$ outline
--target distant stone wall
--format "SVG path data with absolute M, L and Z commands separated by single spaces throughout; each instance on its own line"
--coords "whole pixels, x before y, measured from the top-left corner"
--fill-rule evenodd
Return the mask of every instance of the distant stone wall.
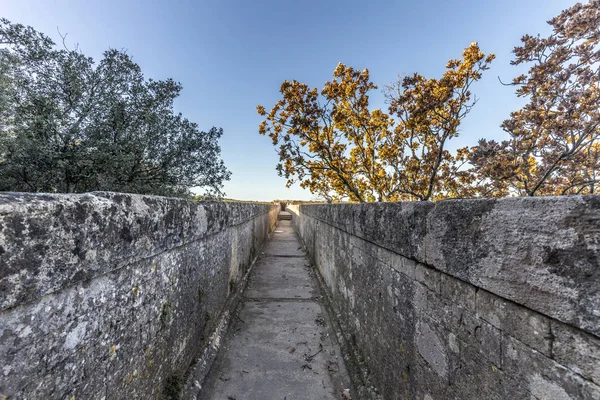
M 279 206 L 217 202 L 195 203 L 179 199 L 110 193 L 96 193 L 77 195 L 60 195 L 0 193 L 0 399 L 171 399 L 181 388 L 187 371 L 206 351 L 207 345 L 218 345 L 217 328 L 223 329 L 222 311 L 239 290 L 239 285 L 275 223 Z
M 354 362 L 365 367 L 383 399 L 600 399 L 600 196 L 561 197 L 445 201 L 434 203 L 417 202 L 352 205 L 288 205 L 287 210 L 293 214 L 294 224 L 322 277 L 346 339 L 355 350 Z

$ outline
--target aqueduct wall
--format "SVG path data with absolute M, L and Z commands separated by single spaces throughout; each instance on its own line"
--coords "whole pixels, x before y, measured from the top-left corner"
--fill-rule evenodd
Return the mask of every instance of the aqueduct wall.
M 218 344 L 221 332 L 226 328 L 231 306 L 243 286 L 248 269 L 275 223 L 279 206 L 236 203 L 195 203 L 179 199 L 110 193 L 93 193 L 80 195 L 0 194 L 0 399 L 169 399 L 178 397 L 186 372 L 194 372 L 187 379 L 200 379 L 205 371 Z
M 288 205 L 296 228 L 321 275 L 333 309 L 353 353 L 354 363 L 364 366 L 370 380 L 386 399 L 600 399 L 600 196 L 562 197 L 445 201 L 434 203 L 414 202 L 353 205 Z
M 600 196 L 561 197 L 351 205 L 288 205 L 296 229 L 319 272 L 353 364 L 368 373 L 357 377 L 373 384 L 384 399 L 600 399 Z M 0 196 L 0 398 L 136 399 L 175 398 L 182 388 L 202 381 L 246 281 L 248 270 L 275 223 L 280 206 L 234 203 L 195 203 L 177 199 L 109 193 L 75 195 L 7 194 Z

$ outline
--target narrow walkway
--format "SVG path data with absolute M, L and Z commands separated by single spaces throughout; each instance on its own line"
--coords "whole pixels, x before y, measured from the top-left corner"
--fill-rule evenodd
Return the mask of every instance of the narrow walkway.
M 276 229 L 254 268 L 246 293 L 215 363 L 200 394 L 200 400 L 289 400 L 350 399 L 344 390 L 350 388 L 349 380 L 338 345 L 319 295 L 320 289 L 289 220 L 280 220 Z

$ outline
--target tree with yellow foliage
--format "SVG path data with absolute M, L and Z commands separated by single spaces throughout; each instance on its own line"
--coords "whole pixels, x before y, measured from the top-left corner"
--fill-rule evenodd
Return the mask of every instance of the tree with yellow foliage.
M 334 71 L 334 80 L 326 83 L 321 91 L 296 81 L 285 81 L 280 88 L 281 98 L 269 112 L 261 105 L 257 106 L 258 113 L 265 118 L 258 129 L 261 134 L 270 136 L 274 145 L 279 147 L 280 162 L 277 166 L 278 174 L 286 178 L 288 187 L 298 180 L 302 187 L 327 199 L 348 199 L 355 202 L 412 200 L 426 200 L 473 193 L 473 174 L 460 168 L 467 162 L 467 151 L 461 148 L 455 156 L 446 150 L 447 141 L 458 135 L 458 127 L 474 105 L 470 89 L 473 82 L 477 81 L 495 56 L 482 53 L 477 44 L 473 43 L 463 51 L 463 60 L 450 60 L 442 79 L 427 79 L 417 73 L 389 87 L 386 92 L 390 105 L 388 114 L 379 109 L 369 110 L 369 92 L 377 87 L 370 79 L 368 70 L 359 71 L 340 63 Z M 397 123 L 390 114 L 398 117 Z
M 392 179 L 396 182 L 396 190 L 402 195 L 400 199 L 412 199 L 425 200 L 455 197 L 470 197 L 482 194 L 482 189 L 477 183 L 474 175 L 467 165 L 469 148 L 458 149 L 455 156 L 446 149 L 449 140 L 458 136 L 460 123 L 472 109 L 477 100 L 472 96 L 471 89 L 472 84 L 480 79 L 483 71 L 487 70 L 495 56 L 491 54 L 486 56 L 479 48 L 477 43 L 473 43 L 463 51 L 463 59 L 448 60 L 446 71 L 440 79 L 427 79 L 419 74 L 415 74 L 387 87 L 386 96 L 390 103 L 390 112 L 398 118 L 398 122 L 385 150 L 385 156 L 393 161 L 389 164 L 393 167 Z
M 524 35 L 521 46 L 515 47 L 513 65 L 531 64 L 528 74 L 516 77 L 511 84 L 517 87 L 517 96 L 530 99 L 522 109 L 511 113 L 511 118 L 503 122 L 502 127 L 510 136 L 509 140 L 501 142 L 481 140 L 470 156 L 471 162 L 476 166 L 481 177 L 488 179 L 500 193 L 529 196 L 595 193 L 600 173 L 600 0 L 593 0 L 584 5 L 579 3 L 563 12 L 548 22 L 553 28 L 552 34 L 547 37 Z

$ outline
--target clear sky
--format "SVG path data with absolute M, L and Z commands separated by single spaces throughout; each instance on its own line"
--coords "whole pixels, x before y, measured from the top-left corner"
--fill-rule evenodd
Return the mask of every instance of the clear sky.
M 498 125 L 523 103 L 514 94 L 514 88 L 501 86 L 498 75 L 506 82 L 519 73 L 519 69 L 510 65 L 511 51 L 523 34 L 549 34 L 549 26 L 544 22 L 576 2 L 564 0 L 454 0 L 377 1 L 285 0 L 190 1 L 118 0 L 87 1 L 49 0 L 0 0 L 0 16 L 31 26 L 55 39 L 59 38 L 57 28 L 67 35 L 67 44 L 77 43 L 84 53 L 98 59 L 107 48 L 127 49 L 148 78 L 161 79 L 170 77 L 182 83 L 184 89 L 175 106 L 177 110 L 206 130 L 213 126 L 223 127 L 225 133 L 221 141 L 224 162 L 234 175 L 224 188 L 228 197 L 245 200 L 311 199 L 311 194 L 298 187 L 287 189 L 283 178 L 278 177 L 275 168 L 278 158 L 269 138 L 258 135 L 258 125 L 261 120 L 254 109 L 258 103 L 270 108 L 278 99 L 281 81 L 295 79 L 320 89 L 325 81 L 330 80 L 335 66 L 341 62 L 359 69 L 368 68 L 373 81 L 383 88 L 400 74 L 420 73 L 428 77 L 440 77 L 448 58 L 459 58 L 463 48 L 476 40 L 484 52 L 498 55 L 492 67 L 474 87 L 474 92 L 480 100 L 461 128 L 461 136 L 450 143 L 452 147 L 476 144 L 480 137 L 501 139 L 504 135 Z M 385 108 L 381 93 L 377 91 L 371 99 L 375 107 Z

